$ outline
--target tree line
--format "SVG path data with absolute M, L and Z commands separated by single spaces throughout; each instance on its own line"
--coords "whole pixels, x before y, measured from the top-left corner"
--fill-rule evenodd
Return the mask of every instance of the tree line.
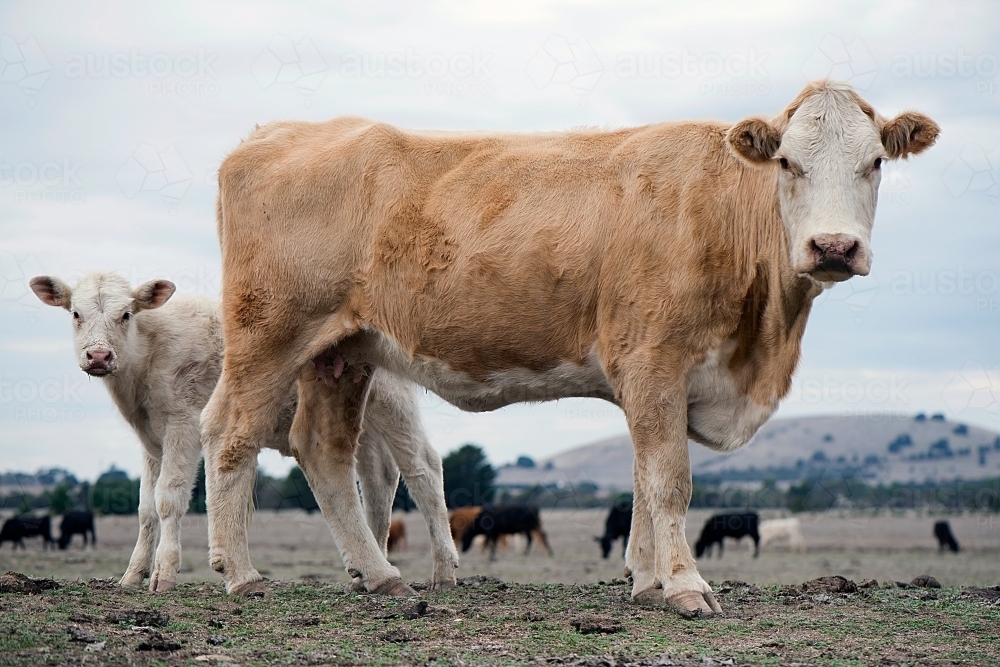
M 757 486 L 727 484 L 715 478 L 694 478 L 691 507 L 710 509 L 781 509 L 793 512 L 819 512 L 833 510 L 869 511 L 921 509 L 938 512 L 1000 512 L 1000 478 L 944 482 L 871 484 L 849 470 L 831 468 L 824 471 L 812 469 L 807 477 L 781 489 L 774 479 L 766 479 Z M 522 503 L 549 509 L 578 509 L 610 506 L 617 502 L 624 502 L 630 494 L 608 495 L 589 482 L 567 485 L 548 484 L 519 489 L 498 489 L 495 484 L 497 473 L 479 446 L 466 444 L 442 458 L 446 504 L 449 509 L 465 506 Z M 50 490 L 35 495 L 17 492 L 0 497 L 0 509 L 17 511 L 46 510 L 56 515 L 72 509 L 89 509 L 101 514 L 135 514 L 138 508 L 140 482 L 113 468 L 93 483 L 78 483 L 71 476 Z M 258 469 L 254 493 L 255 507 L 267 510 L 300 509 L 311 513 L 320 509 L 302 471 L 295 465 L 284 478 L 272 477 Z M 199 467 L 189 512 L 205 513 L 205 475 L 203 461 Z M 392 507 L 397 510 L 410 511 L 418 508 L 401 480 Z

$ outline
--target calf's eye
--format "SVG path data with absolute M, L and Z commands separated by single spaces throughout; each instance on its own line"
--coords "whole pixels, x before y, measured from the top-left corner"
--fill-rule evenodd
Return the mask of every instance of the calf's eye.
M 875 170 L 879 170 L 882 164 L 882 158 L 878 158 L 873 162 L 872 169 Z
M 787 159 L 783 157 L 779 158 L 779 163 L 782 169 L 787 170 L 789 169 L 789 163 Z
M 131 313 L 127 312 L 125 312 L 122 316 L 122 322 L 128 322 L 131 318 Z
M 74 320 L 80 320 L 81 318 L 80 314 L 77 312 L 75 310 L 72 314 Z

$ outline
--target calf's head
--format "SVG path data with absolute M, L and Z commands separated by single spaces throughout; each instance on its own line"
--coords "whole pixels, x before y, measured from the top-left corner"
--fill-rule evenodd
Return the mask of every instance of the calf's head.
M 847 84 L 826 81 L 812 83 L 775 119 L 748 118 L 734 125 L 727 134 L 727 144 L 738 157 L 752 164 L 777 171 L 780 213 L 786 229 L 792 270 L 821 282 L 842 281 L 856 275 L 867 275 L 872 261 L 870 242 L 883 161 L 920 153 L 936 141 L 940 129 L 933 120 L 917 112 L 905 112 L 890 120 L 884 119 Z
M 115 272 L 93 272 L 84 275 L 73 289 L 56 277 L 38 276 L 31 279 L 30 286 L 38 298 L 48 305 L 62 307 L 72 313 L 75 348 L 81 369 L 90 375 L 100 377 L 114 374 L 123 363 L 127 363 L 136 341 L 133 317 L 141 311 L 161 307 L 175 292 L 174 284 L 165 280 L 155 280 L 144 283 L 134 290 L 125 278 Z

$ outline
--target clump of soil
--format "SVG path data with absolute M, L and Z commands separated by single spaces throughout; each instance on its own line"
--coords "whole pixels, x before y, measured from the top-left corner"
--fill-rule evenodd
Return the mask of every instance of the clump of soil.
M 0 593 L 23 594 L 31 595 L 40 593 L 44 590 L 58 589 L 60 585 L 52 579 L 42 578 L 33 578 L 17 572 L 9 571 L 0 577 Z
M 110 623 L 123 623 L 134 626 L 153 627 L 165 627 L 169 622 L 170 618 L 168 614 L 158 611 L 134 610 L 112 611 L 105 616 L 105 620 Z
M 622 631 L 622 627 L 621 623 L 611 618 L 603 617 L 581 617 L 572 620 L 571 624 L 579 633 L 584 635 L 593 634 L 614 634 Z
M 379 640 L 392 643 L 406 643 L 411 642 L 417 639 L 416 635 L 408 630 L 400 628 L 402 629 L 396 629 L 383 633 L 378 636 Z
M 855 582 L 842 576 L 837 575 L 835 576 L 822 577 L 805 582 L 797 587 L 802 594 L 845 593 L 858 593 L 858 587 Z
M 919 575 L 912 580 L 909 585 L 913 587 L 926 588 L 941 588 L 941 585 L 936 578 L 925 574 L 926 575 Z
M 148 632 L 147 638 L 141 642 L 136 646 L 136 650 L 141 651 L 157 651 L 168 652 L 178 650 L 182 648 L 182 644 L 174 640 L 165 638 L 162 634 L 156 631 Z
M 99 640 L 97 636 L 92 632 L 73 626 L 67 627 L 67 631 L 72 641 L 87 643 L 97 643 Z
M 966 588 L 962 593 L 957 596 L 960 599 L 976 599 L 995 603 L 1000 602 L 1000 586 L 995 586 L 986 588 L 970 587 Z

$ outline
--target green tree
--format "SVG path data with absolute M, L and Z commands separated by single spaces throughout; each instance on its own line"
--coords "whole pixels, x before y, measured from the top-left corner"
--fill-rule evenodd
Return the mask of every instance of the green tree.
M 449 508 L 482 505 L 492 502 L 495 492 L 494 482 L 496 473 L 482 449 L 474 444 L 466 444 L 445 456 L 443 460 L 444 487 L 446 503 Z
M 140 483 L 138 479 L 131 480 L 127 478 L 102 476 L 94 485 L 91 494 L 91 506 L 94 511 L 103 514 L 115 514 L 124 515 L 137 513 L 139 501 L 139 489 Z
M 50 493 L 50 505 L 49 510 L 52 515 L 60 515 L 65 513 L 73 508 L 73 502 L 70 494 L 71 486 L 64 482 L 55 487 Z

